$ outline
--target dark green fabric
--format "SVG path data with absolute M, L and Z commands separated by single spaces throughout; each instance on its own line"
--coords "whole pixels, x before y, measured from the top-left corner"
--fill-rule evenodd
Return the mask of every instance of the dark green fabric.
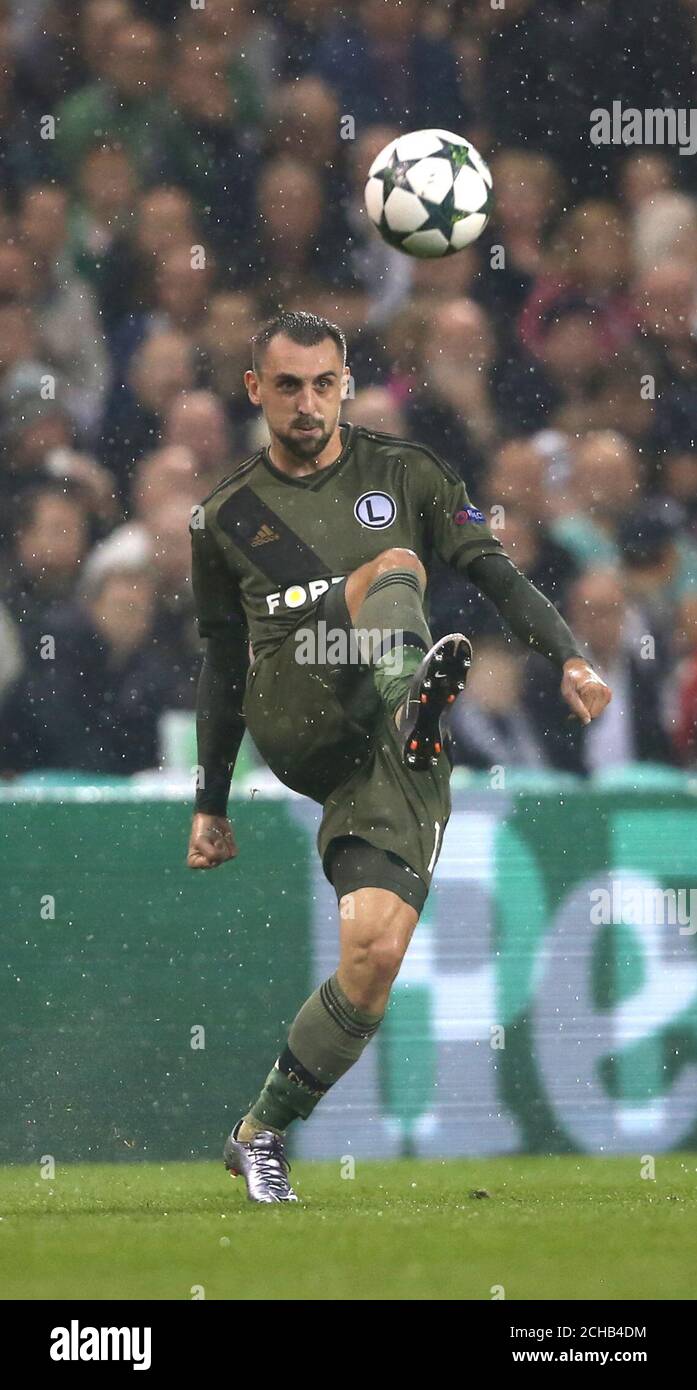
M 327 873 L 335 889 L 338 904 L 347 895 L 363 888 L 380 888 L 393 893 L 413 908 L 420 917 L 428 892 L 427 885 L 405 862 L 401 856 L 391 851 L 377 848 L 356 836 L 345 836 L 332 839 L 327 856 Z
M 299 1118 L 308 1119 L 318 1102 L 318 1098 L 305 1088 L 300 1086 L 283 1074 L 274 1066 L 268 1075 L 259 1096 L 244 1119 L 252 1121 L 258 1126 L 283 1132 L 293 1120 Z
M 365 634 L 375 634 L 373 652 L 378 647 L 377 634 L 388 634 L 393 640 L 385 654 L 373 661 L 373 678 L 375 687 L 387 710 L 393 714 L 407 696 L 413 675 L 433 641 L 424 616 L 422 584 L 414 570 L 393 568 L 382 572 L 368 589 L 356 616 L 355 625 L 357 632 Z M 409 641 L 410 636 L 413 643 L 420 639 L 420 645 L 412 645 Z
M 344 993 L 334 973 L 304 1004 L 293 1022 L 289 1033 L 288 1044 L 291 1051 L 309 1072 L 325 1085 L 332 1085 L 357 1061 L 382 1019 L 382 1015 L 371 1015 L 355 1007 Z
M 402 649 L 401 673 L 394 674 L 392 663 L 383 659 L 375 663 L 373 674 L 374 685 L 388 712 L 393 715 L 407 698 L 413 676 L 419 668 L 424 656 L 424 649 L 406 645 Z
M 389 548 L 407 548 L 419 557 L 428 571 L 434 556 L 464 574 L 472 557 L 501 551 L 501 545 L 470 503 L 465 484 L 449 466 L 425 447 L 385 434 L 345 424 L 341 428 L 342 451 L 332 465 L 297 479 L 278 471 L 264 449 L 243 462 L 196 508 L 192 523 L 192 578 L 199 633 L 208 640 L 236 637 L 237 658 L 225 677 L 219 662 L 203 676 L 199 720 L 204 742 L 198 761 L 211 774 L 197 807 L 223 815 L 231 767 L 242 736 L 236 723 L 234 730 L 223 705 L 230 701 L 238 722 L 244 642 L 251 639 L 255 661 L 246 681 L 245 718 L 258 749 L 281 781 L 320 802 L 373 754 L 371 738 L 388 706 L 394 711 L 404 692 L 387 664 L 376 688 L 371 668 L 311 669 L 296 664 L 290 638 L 330 614 L 318 611 L 318 602 L 331 600 L 348 575 Z M 447 811 L 441 773 L 425 807 L 416 794 L 416 820 L 410 829 L 425 838 L 422 851 L 412 850 L 409 863 L 421 873 L 431 856 L 433 810 L 442 827 Z M 374 750 L 374 771 L 387 758 L 392 768 L 378 795 L 394 791 L 400 779 L 389 732 L 383 749 Z M 383 848 L 398 849 L 392 834 L 371 839 L 371 807 L 366 803 L 367 822 L 337 825 L 337 833 L 360 833 Z M 428 613 L 421 609 L 411 614 L 412 629 L 428 637 Z M 353 627 L 344 602 L 338 615 L 347 632 Z M 396 825 L 400 815 L 396 804 L 389 819 Z M 407 780 L 396 795 L 409 797 Z
M 299 665 L 295 659 L 292 633 L 277 651 L 262 656 L 249 673 L 243 709 L 248 729 L 260 754 L 284 784 L 324 806 L 316 844 L 328 879 L 328 854 L 333 838 L 356 835 L 377 848 L 398 854 L 429 889 L 451 808 L 450 789 L 451 766 L 445 754 L 435 766 L 417 774 L 405 767 L 393 715 L 386 710 L 375 689 L 372 668 L 360 666 L 336 667 Z M 325 621 L 328 628 L 351 627 L 343 580 L 322 597 L 311 622 Z
M 242 712 L 246 674 L 249 662 L 246 637 L 239 635 L 230 637 L 216 636 L 208 638 L 197 689 L 196 719 L 199 774 L 200 783 L 195 796 L 195 811 L 225 816 L 232 773 L 245 730 Z
M 256 657 L 277 647 L 312 611 L 322 593 L 389 548 L 406 548 L 418 555 L 428 573 L 435 557 L 464 575 L 468 563 L 478 555 L 501 551 L 501 544 L 470 502 L 464 482 L 449 466 L 421 445 L 355 426 L 342 425 L 342 451 L 331 465 L 296 479 L 275 468 L 265 449 L 243 462 L 202 502 L 194 536 L 193 581 L 200 634 L 207 637 L 213 629 L 230 623 L 232 613 L 242 614 Z
M 308 1119 L 321 1098 L 323 1090 L 331 1086 L 354 1065 L 375 1033 L 383 1015 L 373 1015 L 357 1008 L 346 995 L 334 974 L 317 989 L 303 1005 L 291 1026 L 287 1046 L 309 1077 L 302 1077 L 293 1071 L 285 1072 L 279 1068 L 283 1055 L 269 1073 L 259 1096 L 245 1118 L 267 1127 L 283 1131 L 296 1118 Z M 315 1078 L 320 1086 L 313 1088 L 311 1078 Z
M 561 669 L 566 660 L 579 655 L 579 646 L 565 621 L 554 606 L 506 556 L 494 554 L 476 558 L 468 565 L 468 574 L 480 592 L 493 602 L 515 636 L 528 647 L 545 656 Z

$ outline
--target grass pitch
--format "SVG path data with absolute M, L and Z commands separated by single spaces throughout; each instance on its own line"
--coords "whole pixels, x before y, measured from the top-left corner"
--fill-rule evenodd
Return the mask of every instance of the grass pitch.
M 197 1296 L 217 1300 L 490 1300 L 493 1286 L 503 1286 L 506 1299 L 693 1300 L 697 1295 L 697 1154 L 658 1156 L 655 1181 L 641 1178 L 639 1160 L 570 1157 L 356 1163 L 355 1178 L 343 1178 L 340 1162 L 294 1164 L 292 1174 L 302 1207 L 259 1207 L 246 1203 L 243 1181 L 230 1179 L 220 1163 L 58 1166 L 54 1181 L 42 1180 L 37 1166 L 0 1169 L 0 1294 L 3 1299 L 189 1300 Z

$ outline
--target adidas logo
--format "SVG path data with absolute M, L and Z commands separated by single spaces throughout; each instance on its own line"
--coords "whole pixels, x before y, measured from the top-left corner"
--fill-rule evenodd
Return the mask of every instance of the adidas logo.
M 253 547 L 261 545 L 280 539 L 280 535 L 267 524 L 263 524 L 249 544 Z

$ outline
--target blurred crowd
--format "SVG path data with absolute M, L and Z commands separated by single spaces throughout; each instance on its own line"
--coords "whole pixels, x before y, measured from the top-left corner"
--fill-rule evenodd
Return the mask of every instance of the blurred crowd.
M 697 0 L 634 0 L 630 13 L 610 0 L 390 0 L 204 0 L 0 0 L 0 708 L 3 776 L 46 768 L 132 774 L 161 762 L 163 715 L 193 710 L 200 653 L 190 592 L 188 511 L 266 438 L 242 385 L 252 333 L 278 307 L 311 309 L 338 322 L 348 333 L 352 379 L 345 419 L 425 443 L 456 467 L 517 565 L 556 603 L 616 695 L 603 719 L 582 733 L 565 718 L 555 670 L 508 638 L 493 610 L 461 579 L 436 566 L 429 591 L 434 636 L 459 628 L 475 636 L 476 665 L 456 728 L 456 759 L 473 767 L 550 767 L 584 774 L 638 760 L 693 767 L 697 759 L 697 159 L 665 146 L 593 146 L 589 113 L 600 106 L 690 108 L 697 48 Z M 365 174 L 376 153 L 398 133 L 430 125 L 466 134 L 492 165 L 494 217 L 476 246 L 441 262 L 415 262 L 383 245 L 362 210 Z

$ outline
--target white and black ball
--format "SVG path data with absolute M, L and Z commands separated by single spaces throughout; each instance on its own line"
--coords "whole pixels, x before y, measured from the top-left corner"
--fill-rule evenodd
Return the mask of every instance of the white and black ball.
M 436 258 L 453 254 L 473 243 L 486 227 L 492 207 L 492 177 L 487 165 L 474 147 L 463 137 L 447 131 L 429 129 L 402 135 L 386 146 L 371 164 L 365 189 L 367 213 L 386 242 L 409 255 L 421 258 Z

